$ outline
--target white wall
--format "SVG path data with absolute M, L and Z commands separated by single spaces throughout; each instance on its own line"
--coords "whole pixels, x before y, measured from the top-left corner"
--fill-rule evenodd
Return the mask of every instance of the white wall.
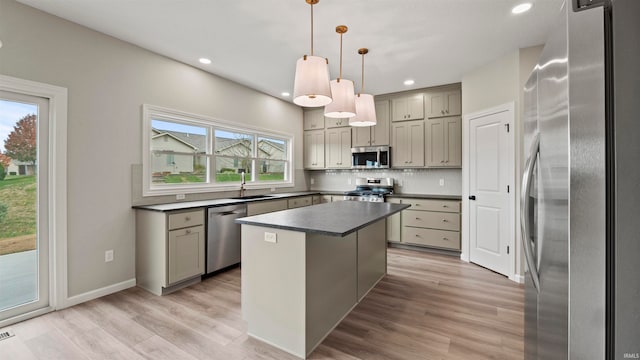
M 514 125 L 515 143 L 515 158 L 513 180 L 516 195 L 515 210 L 515 232 L 516 262 L 515 267 L 517 276 L 521 276 L 525 273 L 521 258 L 519 212 L 520 204 L 519 200 L 521 171 L 523 164 L 522 138 L 523 140 L 522 123 L 523 109 L 521 105 L 523 101 L 523 88 L 529 74 L 535 65 L 542 50 L 543 45 L 531 47 L 517 50 L 499 57 L 495 60 L 463 76 L 462 83 L 462 108 L 463 116 L 511 102 L 515 103 L 516 120 Z M 469 200 L 463 199 L 463 203 Z
M 0 0 L 0 38 L 4 44 L 0 51 L 0 74 L 66 87 L 69 92 L 68 135 L 68 296 L 78 295 L 133 279 L 135 275 L 135 227 L 132 203 L 135 191 L 132 187 L 132 172 L 139 168 L 142 156 L 142 133 L 141 104 L 146 103 L 294 134 L 294 160 L 297 188 L 306 189 L 302 167 L 302 110 L 296 106 L 110 37 L 10 0 Z M 104 263 L 104 250 L 114 249 L 115 261 Z

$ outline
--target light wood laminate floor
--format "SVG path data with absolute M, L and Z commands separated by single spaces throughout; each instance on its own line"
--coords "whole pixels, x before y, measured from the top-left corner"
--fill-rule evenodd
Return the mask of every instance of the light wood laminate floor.
M 398 249 L 388 249 L 388 274 L 324 341 L 311 355 L 310 359 L 523 359 L 523 312 L 524 292 L 522 287 L 495 273 L 453 257 Z M 157 297 L 137 287 L 10 326 L 17 336 L 0 341 L 0 359 L 12 359 L 268 359 L 287 360 L 295 357 L 247 336 L 240 312 L 240 269 L 236 268 L 164 297 Z

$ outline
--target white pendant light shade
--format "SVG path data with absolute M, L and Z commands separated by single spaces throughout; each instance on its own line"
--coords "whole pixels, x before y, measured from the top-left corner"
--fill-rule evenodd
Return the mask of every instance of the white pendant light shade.
M 337 79 L 330 82 L 331 90 L 333 101 L 329 104 L 325 106 L 324 114 L 326 117 L 337 118 L 349 118 L 356 115 L 356 111 L 354 89 L 354 84 L 352 80 L 340 79 L 340 82 Z
M 372 95 L 368 94 L 357 94 L 355 98 L 356 116 L 349 119 L 349 126 L 355 126 L 360 127 L 373 126 L 377 124 L 377 120 L 376 116 L 374 99 Z
M 293 102 L 299 106 L 310 107 L 317 107 L 324 106 L 332 102 L 331 89 L 329 82 L 329 72 L 326 58 L 315 56 L 305 56 L 297 60 L 294 84 L 294 95 Z

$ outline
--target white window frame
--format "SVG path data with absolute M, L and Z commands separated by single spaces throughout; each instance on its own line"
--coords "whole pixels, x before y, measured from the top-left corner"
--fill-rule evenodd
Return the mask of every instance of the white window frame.
M 196 193 L 230 191 L 239 189 L 239 182 L 215 183 L 216 171 L 214 147 L 215 129 L 252 135 L 254 139 L 252 150 L 252 163 L 254 168 L 261 158 L 257 158 L 257 137 L 264 137 L 284 140 L 287 144 L 285 166 L 285 181 L 258 181 L 257 169 L 251 169 L 251 173 L 255 180 L 247 179 L 245 189 L 267 189 L 289 187 L 294 187 L 293 155 L 294 138 L 292 134 L 255 127 L 244 124 L 240 127 L 231 122 L 202 115 L 195 114 L 148 104 L 142 104 L 142 122 L 143 126 L 142 137 L 142 159 L 143 167 L 142 182 L 142 197 Z M 207 149 L 206 154 L 208 171 L 206 183 L 156 184 L 152 183 L 151 169 L 152 165 L 151 137 L 152 129 L 151 124 L 153 119 L 163 120 L 182 123 L 195 126 L 200 126 L 208 128 Z

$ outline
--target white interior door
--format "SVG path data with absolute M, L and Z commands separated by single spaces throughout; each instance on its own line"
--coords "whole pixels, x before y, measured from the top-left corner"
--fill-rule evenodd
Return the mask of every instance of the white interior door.
M 509 183 L 510 173 L 509 158 L 509 135 L 509 127 L 514 113 L 508 111 L 499 111 L 471 118 L 469 122 L 469 236 L 470 240 L 469 260 L 477 264 L 508 276 L 510 269 L 510 251 L 511 241 L 510 236 L 511 222 L 509 196 L 509 191 L 513 191 Z

